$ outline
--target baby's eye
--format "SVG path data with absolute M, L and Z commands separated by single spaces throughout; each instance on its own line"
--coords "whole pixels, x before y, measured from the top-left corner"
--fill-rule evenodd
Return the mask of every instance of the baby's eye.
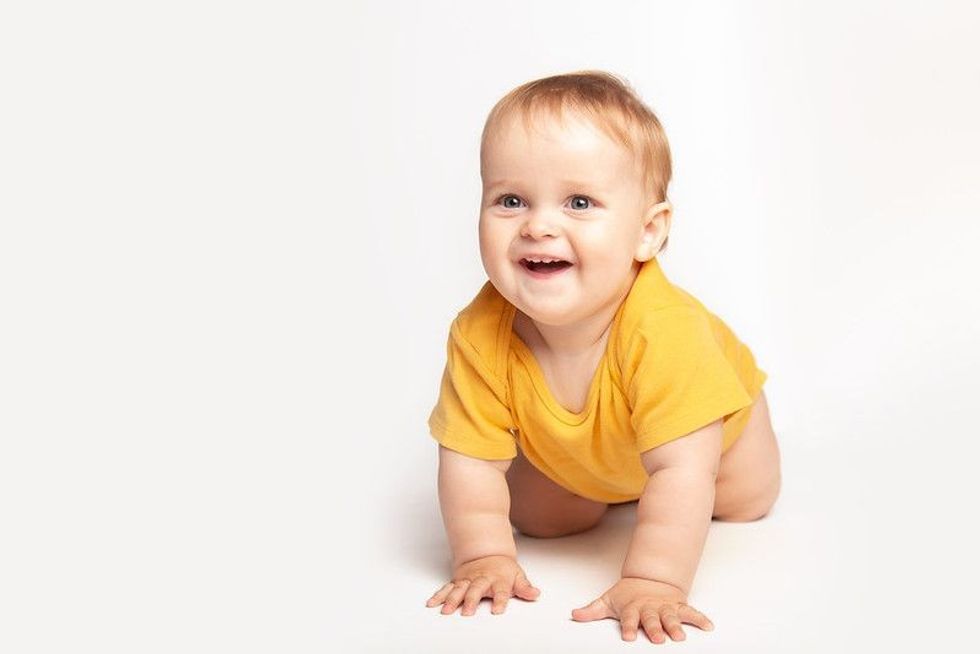
M 506 195 L 501 197 L 497 202 L 500 203 L 507 209 L 515 209 L 520 207 L 521 201 L 517 196 L 513 195 Z
M 579 196 L 573 196 L 571 203 L 573 209 L 587 209 L 592 202 L 592 200 L 586 196 L 577 195 Z

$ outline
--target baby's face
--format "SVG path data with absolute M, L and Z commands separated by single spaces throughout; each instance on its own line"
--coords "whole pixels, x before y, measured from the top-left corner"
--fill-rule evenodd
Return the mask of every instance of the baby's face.
M 482 262 L 492 283 L 505 298 L 535 321 L 550 325 L 572 326 L 612 307 L 625 297 L 638 269 L 637 262 L 653 258 L 661 240 L 644 228 L 645 219 L 656 200 L 642 188 L 641 171 L 630 152 L 588 122 L 567 112 L 564 125 L 549 117 L 539 117 L 527 132 L 518 116 L 511 116 L 499 125 L 484 151 L 482 166 L 483 190 L 479 227 Z M 565 262 L 548 266 L 527 261 L 531 259 L 557 259 Z

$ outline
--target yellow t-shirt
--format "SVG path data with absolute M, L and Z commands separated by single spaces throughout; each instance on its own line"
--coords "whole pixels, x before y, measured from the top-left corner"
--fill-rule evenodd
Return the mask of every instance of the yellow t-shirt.
M 752 404 L 768 375 L 757 366 L 752 353 L 718 317 L 708 311 L 698 300 L 666 279 L 656 259 L 644 263 L 627 296 L 615 315 L 603 357 L 593 378 L 584 409 L 574 414 L 555 400 L 533 354 L 512 328 L 516 309 L 488 281 L 452 323 L 438 401 L 428 420 L 431 436 L 447 448 L 481 459 L 507 459 L 516 457 L 518 444 L 528 460 L 557 484 L 584 497 L 611 504 L 640 498 L 647 479 L 639 454 L 724 418 L 724 449 L 729 448 L 743 430 Z

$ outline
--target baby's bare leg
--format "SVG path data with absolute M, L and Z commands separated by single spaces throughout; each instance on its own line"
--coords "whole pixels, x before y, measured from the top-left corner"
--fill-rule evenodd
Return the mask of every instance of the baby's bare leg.
M 716 481 L 716 492 L 713 517 L 720 520 L 744 522 L 761 518 L 770 511 L 779 493 L 781 482 L 779 449 L 771 423 L 766 398 L 761 390 L 751 410 L 744 432 L 722 456 Z
M 512 462 L 506 473 L 511 498 L 510 521 L 524 535 L 542 538 L 551 538 L 582 532 L 596 525 L 608 508 L 607 504 L 590 500 L 577 495 L 556 484 L 538 470 L 518 450 L 518 455 Z

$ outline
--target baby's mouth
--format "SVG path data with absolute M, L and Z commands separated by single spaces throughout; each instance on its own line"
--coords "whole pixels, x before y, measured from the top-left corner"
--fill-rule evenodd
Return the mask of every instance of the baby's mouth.
M 536 272 L 552 272 L 564 269 L 574 264 L 564 260 L 541 262 L 525 259 L 521 259 L 520 264 L 527 269 Z

